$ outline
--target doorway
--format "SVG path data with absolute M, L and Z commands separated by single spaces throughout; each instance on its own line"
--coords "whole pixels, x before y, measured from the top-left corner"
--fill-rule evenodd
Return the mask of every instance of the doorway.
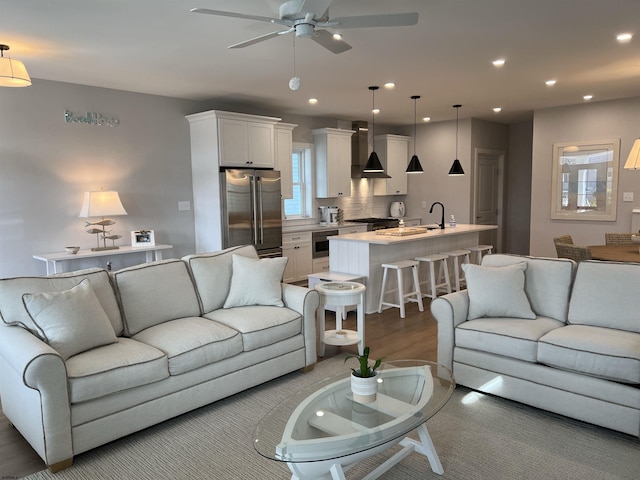
M 474 169 L 475 174 L 472 216 L 474 224 L 487 225 L 497 225 L 498 229 L 480 233 L 479 243 L 484 244 L 490 244 L 494 246 L 494 252 L 502 252 L 503 211 L 503 201 L 504 169 L 505 152 L 478 148 L 475 152 Z

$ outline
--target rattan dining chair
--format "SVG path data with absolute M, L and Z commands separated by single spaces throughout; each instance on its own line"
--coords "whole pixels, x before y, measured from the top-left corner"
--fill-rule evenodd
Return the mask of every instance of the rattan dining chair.
M 567 244 L 572 244 L 574 243 L 571 235 L 560 235 L 562 236 L 555 237 L 553 238 L 554 244 L 560 243 Z
M 605 233 L 605 245 L 633 245 L 632 237 L 632 233 Z
M 572 244 L 562 243 L 556 243 L 555 245 L 557 253 L 558 258 L 568 258 L 578 262 L 586 260 L 591 260 L 592 258 L 591 252 L 588 246 L 580 246 Z

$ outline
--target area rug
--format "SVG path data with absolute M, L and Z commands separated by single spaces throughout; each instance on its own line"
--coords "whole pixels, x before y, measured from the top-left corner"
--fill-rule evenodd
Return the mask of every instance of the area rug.
M 445 471 L 442 477 L 431 472 L 427 459 L 414 452 L 379 478 L 389 480 L 438 479 L 561 479 L 566 480 L 637 479 L 640 471 L 640 443 L 638 439 L 498 398 L 476 394 L 459 386 L 450 401 L 427 425 Z M 287 398 L 290 393 L 340 372 L 349 373 L 342 356 L 320 362 L 311 373 L 296 372 L 77 456 L 72 467 L 53 475 L 45 470 L 24 478 L 31 480 L 68 480 L 127 479 L 144 480 L 175 479 L 258 480 L 287 479 L 292 476 L 285 464 L 263 458 L 252 447 L 252 431 L 264 414 Z M 392 450 L 361 463 L 347 472 L 347 479 L 361 479 L 396 450 Z

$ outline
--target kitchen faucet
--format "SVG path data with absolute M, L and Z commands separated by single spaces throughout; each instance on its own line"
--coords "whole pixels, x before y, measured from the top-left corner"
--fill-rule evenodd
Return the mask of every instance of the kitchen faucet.
M 433 207 L 437 204 L 441 206 L 442 208 L 442 213 L 441 222 L 439 225 L 441 229 L 444 229 L 445 227 L 445 220 L 444 205 L 440 202 L 434 202 L 431 206 L 429 213 L 433 213 Z

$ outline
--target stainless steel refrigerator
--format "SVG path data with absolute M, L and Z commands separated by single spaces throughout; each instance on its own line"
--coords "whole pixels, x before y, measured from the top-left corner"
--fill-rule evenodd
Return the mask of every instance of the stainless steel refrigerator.
M 225 248 L 233 246 L 251 244 L 255 245 L 260 257 L 282 256 L 282 208 L 280 176 L 280 172 L 271 170 L 235 169 L 227 169 L 221 174 L 222 188 L 222 201 L 223 243 Z

